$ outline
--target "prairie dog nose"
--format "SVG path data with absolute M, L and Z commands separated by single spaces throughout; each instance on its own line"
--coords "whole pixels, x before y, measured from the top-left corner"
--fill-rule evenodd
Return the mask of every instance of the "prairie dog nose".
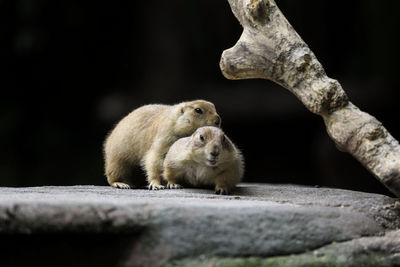
M 217 157 L 219 154 L 219 150 L 218 146 L 214 145 L 213 149 L 210 154 L 214 157 Z

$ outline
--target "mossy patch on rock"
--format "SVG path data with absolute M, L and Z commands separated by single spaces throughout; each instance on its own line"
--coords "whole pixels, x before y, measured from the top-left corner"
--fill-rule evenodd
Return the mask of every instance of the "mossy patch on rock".
M 186 267 L 190 266 L 207 267 L 271 267 L 279 266 L 284 267 L 301 266 L 314 267 L 365 266 L 400 266 L 400 230 L 390 232 L 381 237 L 367 237 L 341 243 L 335 243 L 310 252 L 294 255 L 270 257 L 266 258 L 258 257 L 212 257 L 202 256 L 195 258 L 188 258 L 169 262 L 166 267 Z

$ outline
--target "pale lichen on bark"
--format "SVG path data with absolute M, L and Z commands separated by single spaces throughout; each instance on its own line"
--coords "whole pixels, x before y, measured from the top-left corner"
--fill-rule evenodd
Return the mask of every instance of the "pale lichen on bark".
M 249 79 L 258 78 L 271 80 L 286 88 L 294 94 L 310 111 L 323 117 L 329 135 L 334 141 L 339 149 L 350 153 L 357 159 L 381 182 L 396 195 L 400 197 L 400 147 L 398 143 L 376 118 L 360 110 L 350 102 L 339 82 L 327 76 L 320 62 L 282 14 L 274 0 L 228 0 L 234 14 L 243 27 L 243 32 L 237 43 L 231 48 L 224 51 L 221 58 L 220 65 L 223 75 L 229 79 Z

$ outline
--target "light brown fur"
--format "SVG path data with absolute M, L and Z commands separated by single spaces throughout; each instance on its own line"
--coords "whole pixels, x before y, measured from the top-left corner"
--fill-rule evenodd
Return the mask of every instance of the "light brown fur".
M 107 138 L 104 144 L 105 168 L 105 172 L 109 184 L 114 187 L 127 189 L 131 187 L 125 182 L 131 175 L 132 169 L 140 165 L 145 170 L 150 189 L 163 189 L 161 182 L 161 177 L 164 157 L 171 145 L 179 138 L 191 135 L 197 128 L 207 125 L 213 125 L 220 126 L 221 121 L 213 103 L 201 100 L 196 101 L 184 102 L 174 105 L 147 105 L 137 108 L 121 120 Z M 202 115 L 197 110 L 201 109 Z
M 214 127 L 201 127 L 194 132 L 192 136 L 177 140 L 170 148 L 166 156 L 164 163 L 164 177 L 167 182 L 167 188 L 181 188 L 179 181 L 186 181 L 193 185 L 215 185 L 215 192 L 218 194 L 229 194 L 240 181 L 243 175 L 244 169 L 244 165 L 243 156 L 229 138 L 225 135 L 221 129 Z

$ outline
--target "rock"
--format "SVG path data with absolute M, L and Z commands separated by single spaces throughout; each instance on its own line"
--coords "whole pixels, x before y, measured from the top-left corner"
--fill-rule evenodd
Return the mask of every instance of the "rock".
M 118 258 L 120 265 L 156 266 L 181 258 L 193 258 L 203 255 L 210 257 L 267 257 L 302 253 L 320 248 L 333 242 L 342 242 L 368 236 L 382 236 L 389 230 L 394 230 L 400 227 L 400 200 L 381 195 L 336 189 L 307 187 L 290 185 L 240 184 L 232 196 L 214 195 L 212 190 L 196 189 L 150 191 L 141 189 L 131 190 L 122 190 L 98 186 L 46 187 L 18 188 L 0 188 L 0 233 L 19 235 L 32 234 L 36 236 L 68 233 L 76 235 L 86 234 L 113 234 L 120 237 L 126 236 L 123 246 L 118 246 L 118 250 L 110 244 L 109 250 Z M 89 249 L 96 250 L 96 244 L 91 244 Z
M 380 237 L 366 237 L 346 242 L 332 244 L 310 252 L 297 255 L 281 256 L 266 258 L 249 257 L 223 258 L 213 257 L 209 258 L 202 256 L 196 258 L 192 258 L 177 260 L 166 264 L 166 266 L 182 267 L 187 266 L 205 267 L 244 266 L 248 267 L 285 266 L 374 266 L 400 266 L 400 231 L 396 230 L 388 233 L 384 236 Z

